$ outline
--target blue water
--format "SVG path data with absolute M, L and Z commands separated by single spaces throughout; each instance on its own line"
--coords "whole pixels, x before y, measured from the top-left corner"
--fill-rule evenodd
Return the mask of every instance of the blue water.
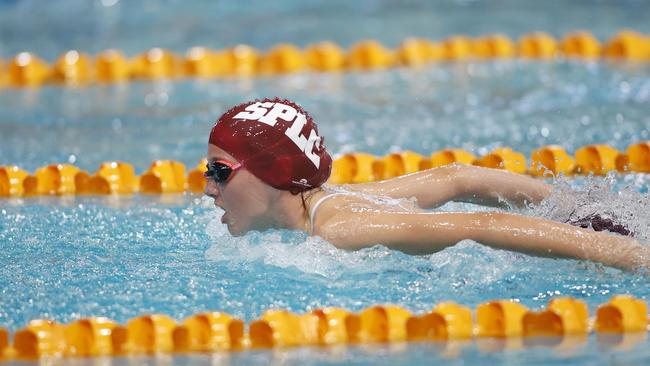
M 323 306 L 341 306 L 355 311 L 376 303 L 398 303 L 415 312 L 426 311 L 441 301 L 451 300 L 470 306 L 495 298 L 515 299 L 536 310 L 556 296 L 573 296 L 587 302 L 591 310 L 614 294 L 628 293 L 650 301 L 649 278 L 587 263 L 537 258 L 490 249 L 468 241 L 430 256 L 409 256 L 380 246 L 355 252 L 342 251 L 321 240 L 292 232 L 252 233 L 242 238 L 231 238 L 219 221 L 220 212 L 200 195 L 116 197 L 44 197 L 28 199 L 0 199 L 0 325 L 16 331 L 32 318 L 48 317 L 64 322 L 87 316 L 107 316 L 122 322 L 142 313 L 163 312 L 179 319 L 203 310 L 223 310 L 250 322 L 268 308 L 286 308 L 299 313 Z M 331 152 L 367 151 L 378 154 L 408 149 L 425 154 L 446 147 L 462 147 L 481 155 L 498 146 L 509 146 L 528 155 L 534 147 L 558 143 L 571 152 L 589 143 L 608 143 L 622 150 L 632 143 L 650 138 L 650 66 L 628 64 L 514 61 L 430 66 L 419 70 L 399 69 L 382 72 L 336 75 L 307 74 L 254 80 L 196 81 L 72 89 L 48 87 L 37 90 L 0 90 L 0 165 L 16 164 L 30 171 L 49 163 L 69 162 L 92 172 L 105 160 L 130 161 L 141 174 L 154 159 L 176 159 L 192 167 L 205 155 L 208 130 L 216 118 L 229 106 L 251 98 L 276 95 L 297 100 L 314 116 Z M 284 2 L 278 7 L 252 1 L 246 9 L 227 2 L 140 1 L 107 6 L 113 1 L 86 2 L 67 0 L 49 4 L 33 1 L 0 1 L 0 55 L 7 57 L 26 48 L 50 59 L 69 47 L 91 52 L 117 46 L 132 54 L 155 45 L 181 51 L 197 43 L 217 47 L 245 42 L 264 49 L 283 40 L 302 45 L 327 38 L 346 45 L 370 36 L 393 46 L 410 34 L 438 38 L 454 33 L 482 34 L 497 30 L 513 36 L 537 29 L 559 35 L 574 28 L 587 28 L 603 39 L 625 26 L 648 32 L 649 3 L 640 1 L 542 3 L 513 1 L 411 2 Z M 443 361 L 455 364 L 541 364 L 617 362 L 647 364 L 649 343 L 646 339 L 626 353 L 591 336 L 586 345 L 567 352 L 545 347 L 490 353 L 474 343 L 451 355 L 431 343 L 338 350 L 304 349 L 285 352 L 258 352 L 219 356 L 232 363 L 390 364 Z M 650 236 L 649 176 L 640 174 L 596 179 L 577 178 L 555 183 L 556 192 L 540 206 L 520 212 L 557 220 L 565 219 L 571 208 L 628 217 L 625 222 L 644 241 Z M 175 357 L 174 362 L 193 364 L 212 362 L 216 356 Z M 464 204 L 448 204 L 440 210 L 482 209 Z

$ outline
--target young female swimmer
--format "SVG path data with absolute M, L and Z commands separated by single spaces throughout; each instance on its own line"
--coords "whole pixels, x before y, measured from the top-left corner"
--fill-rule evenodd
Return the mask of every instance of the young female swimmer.
M 209 140 L 207 182 L 205 192 L 225 212 L 221 219 L 233 236 L 242 235 L 248 231 L 275 228 L 302 230 L 321 237 L 339 248 L 354 250 L 379 244 L 411 254 L 431 254 L 468 238 L 491 247 L 546 257 L 584 259 L 627 270 L 650 269 L 650 250 L 630 237 L 604 233 L 538 218 L 503 212 L 437 212 L 425 211 L 453 200 L 492 206 L 523 206 L 527 203 L 538 203 L 552 191 L 551 186 L 532 178 L 503 171 L 460 164 L 453 164 L 377 182 L 338 186 L 324 185 L 330 174 L 332 161 L 312 119 L 301 107 L 288 100 L 264 99 L 235 106 L 221 116 L 212 129 Z

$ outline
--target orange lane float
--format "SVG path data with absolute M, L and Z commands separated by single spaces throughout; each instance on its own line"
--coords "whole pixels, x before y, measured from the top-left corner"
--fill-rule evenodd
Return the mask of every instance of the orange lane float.
M 557 42 L 553 37 L 543 32 L 536 32 L 522 36 L 518 43 L 518 52 L 520 57 L 531 59 L 546 59 L 546 60 L 554 58 L 557 54 Z
M 153 163 L 147 172 L 144 173 L 140 178 L 140 192 L 150 194 L 173 193 L 182 193 L 185 189 L 186 182 L 185 171 L 185 166 L 181 163 L 170 160 L 158 160 Z
M 379 42 L 372 40 L 368 40 L 357 43 L 351 47 L 346 56 L 346 68 L 353 70 L 366 70 L 383 69 L 392 66 L 394 62 L 394 56 L 392 51 L 386 48 Z
M 481 304 L 477 307 L 476 316 L 477 326 L 476 331 L 476 335 L 480 337 L 496 337 L 500 338 L 520 336 L 523 334 L 523 325 L 522 320 L 528 309 L 521 304 L 509 301 L 502 300 L 500 301 L 493 301 Z
M 109 49 L 98 54 L 95 60 L 96 79 L 100 82 L 105 83 L 111 83 L 124 82 L 129 79 L 130 73 L 129 63 L 121 51 L 117 50 Z
M 221 55 L 216 53 L 215 52 L 204 47 L 193 47 L 187 51 L 184 59 L 185 69 L 185 75 L 202 79 L 211 79 L 223 75 L 224 71 L 220 61 Z
M 373 164 L 377 159 L 374 155 L 363 153 L 355 153 L 351 154 L 346 154 L 339 158 L 333 161 L 332 172 L 329 181 L 334 184 L 355 183 L 359 183 L 368 182 L 376 180 L 373 170 Z
M 194 315 L 188 318 L 180 325 L 174 329 L 172 335 L 175 352 L 212 352 L 237 350 L 242 348 L 242 341 L 244 337 L 244 323 L 240 320 L 234 318 L 226 313 L 216 312 L 208 312 Z
M 24 195 L 24 182 L 29 175 L 30 174 L 16 166 L 0 166 L 0 196 L 6 196 L 19 197 Z
M 555 145 L 548 145 L 532 151 L 531 156 L 532 163 L 529 171 L 531 175 L 540 177 L 557 176 L 558 174 L 571 175 L 575 168 L 575 163 L 574 159 L 570 157 L 562 147 Z
M 406 327 L 409 340 L 442 340 L 465 339 L 471 338 L 473 333 L 472 314 L 469 308 L 453 303 L 449 302 L 439 304 L 430 312 L 421 316 L 412 316 L 407 320 Z
M 561 41 L 560 48 L 565 57 L 591 60 L 597 59 L 601 53 L 601 47 L 599 42 L 591 33 L 583 31 L 579 31 L 578 32 L 568 33 Z
M 372 164 L 373 177 L 377 180 L 387 179 L 419 171 L 421 162 L 426 158 L 421 155 L 411 151 L 405 151 L 403 152 L 390 154 L 380 159 L 375 160 Z
M 259 73 L 265 75 L 272 75 L 294 73 L 302 71 L 306 68 L 306 62 L 302 51 L 298 48 L 290 44 L 281 44 L 272 48 L 267 52 L 263 56 L 259 61 Z
M 318 318 L 318 328 L 319 344 L 324 345 L 329 345 L 351 343 L 358 341 L 358 334 L 360 326 L 360 320 L 359 316 L 344 309 L 332 307 L 327 307 L 314 310 L 310 312 Z
M 319 317 L 311 313 L 300 315 L 294 314 L 285 310 L 269 310 L 264 313 L 261 319 L 253 321 L 250 325 L 250 340 L 252 348 L 264 348 L 279 347 L 283 348 L 304 345 L 311 345 L 318 344 L 318 329 Z
M 247 45 L 238 45 L 236 46 L 225 50 L 220 53 L 220 59 L 224 64 L 224 74 L 227 76 L 251 77 L 258 73 L 258 62 L 260 57 L 257 50 Z
M 70 195 L 76 193 L 76 175 L 82 171 L 78 167 L 68 164 L 54 164 L 36 170 L 34 176 L 26 176 L 23 182 L 24 188 L 24 195 Z
M 92 61 L 90 56 L 76 50 L 72 50 L 65 53 L 59 57 L 52 67 L 50 77 L 53 82 L 69 85 L 80 86 L 90 83 L 93 79 Z
M 588 333 L 588 310 L 586 304 L 582 301 L 570 298 L 558 298 L 550 300 L 546 310 L 538 312 L 527 311 L 522 318 L 523 330 L 523 336 L 554 336 L 577 335 L 584 335 Z
M 20 359 L 26 359 L 31 360 L 46 356 L 58 357 L 63 356 L 66 348 L 64 333 L 64 326 L 53 321 L 49 320 L 39 320 L 31 320 L 26 327 L 17 331 L 14 336 L 14 347 L 16 351 L 16 357 Z
M 8 68 L 8 85 L 15 87 L 33 87 L 42 85 L 48 79 L 49 71 L 47 63 L 36 56 L 28 52 L 21 52 L 14 57 L 10 62 Z
M 322 42 L 308 46 L 304 53 L 306 64 L 310 69 L 321 72 L 333 72 L 342 70 L 345 62 L 345 55 L 343 50 L 336 44 L 332 42 Z
M 132 77 L 140 79 L 153 80 L 165 80 L 175 78 L 183 75 L 183 64 L 181 58 L 171 52 L 171 51 L 159 48 L 153 48 L 135 57 L 131 62 L 130 68 Z
M 358 342 L 363 343 L 389 342 L 404 341 L 407 339 L 406 324 L 411 315 L 409 311 L 397 305 L 377 305 L 363 310 L 359 315 Z
M 646 303 L 633 297 L 625 295 L 613 296 L 609 302 L 598 307 L 596 312 L 595 331 L 603 333 L 647 332 L 648 323 L 648 309 Z
M 104 356 L 116 354 L 114 338 L 114 330 L 120 326 L 108 318 L 100 317 L 96 317 L 77 320 L 67 325 L 64 330 L 66 346 L 66 356 L 87 357 Z
M 586 175 L 591 173 L 595 175 L 604 175 L 608 172 L 616 169 L 616 159 L 619 154 L 619 151 L 609 145 L 599 144 L 583 146 L 576 151 L 576 172 L 582 174 Z
M 432 153 L 429 159 L 423 159 L 420 163 L 420 170 L 439 167 L 450 164 L 455 163 L 472 164 L 476 160 L 476 156 L 471 153 L 461 149 L 446 149 Z
M 526 172 L 526 159 L 523 154 L 516 152 L 509 148 L 502 147 L 495 149 L 489 154 L 479 158 L 473 162 L 474 165 L 491 168 L 501 169 L 516 173 L 522 174 Z
M 645 61 L 650 60 L 650 41 L 647 36 L 631 30 L 625 30 L 620 32 L 605 44 L 603 51 L 603 56 L 614 59 L 623 59 L 633 61 Z
M 443 45 L 431 41 L 426 39 L 416 38 L 410 38 L 403 41 L 397 49 L 396 56 L 401 65 L 415 67 L 437 61 L 443 60 L 445 56 L 445 51 Z
M 203 159 L 197 166 L 188 173 L 187 182 L 188 189 L 190 192 L 201 193 L 205 191 L 206 180 L 204 174 L 207 170 L 207 166 L 208 162 L 207 159 Z
M 629 172 L 650 173 L 650 141 L 646 141 L 628 146 L 626 153 L 617 155 L 615 163 L 616 168 L 620 173 Z
M 478 57 L 484 59 L 502 59 L 515 57 L 516 51 L 516 47 L 513 41 L 505 35 L 496 34 L 476 39 L 473 44 L 473 53 Z
M 177 325 L 175 320 L 166 315 L 160 314 L 142 316 L 132 319 L 127 323 L 126 330 L 126 343 L 119 347 L 128 353 L 139 354 L 149 354 L 161 352 L 168 353 L 174 351 L 174 346 L 172 334 Z
M 463 36 L 455 35 L 457 36 L 452 36 L 446 39 L 442 42 L 443 49 L 444 59 L 450 61 L 460 61 L 470 59 L 473 55 L 473 43 L 471 39 L 467 37 Z

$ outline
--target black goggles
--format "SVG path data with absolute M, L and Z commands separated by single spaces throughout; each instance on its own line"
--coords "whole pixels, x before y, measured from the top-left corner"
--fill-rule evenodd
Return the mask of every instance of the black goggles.
M 232 175 L 234 171 L 241 167 L 241 164 L 237 163 L 232 163 L 227 161 L 221 160 L 217 160 L 207 164 L 207 170 L 204 174 L 205 177 L 213 179 L 217 183 L 226 183 Z

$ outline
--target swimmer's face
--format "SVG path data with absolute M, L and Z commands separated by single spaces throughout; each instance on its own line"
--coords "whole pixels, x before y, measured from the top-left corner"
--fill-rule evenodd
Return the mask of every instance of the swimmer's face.
M 222 208 L 225 212 L 220 221 L 226 224 L 230 233 L 235 236 L 242 235 L 251 230 L 264 230 L 270 227 L 270 222 L 267 218 L 273 189 L 242 167 L 232 172 L 227 182 L 218 184 L 212 179 L 208 178 L 206 183 L 205 194 L 213 198 L 216 206 Z M 214 145 L 209 144 L 207 158 L 209 163 L 219 159 L 234 163 L 239 162 L 225 151 Z

